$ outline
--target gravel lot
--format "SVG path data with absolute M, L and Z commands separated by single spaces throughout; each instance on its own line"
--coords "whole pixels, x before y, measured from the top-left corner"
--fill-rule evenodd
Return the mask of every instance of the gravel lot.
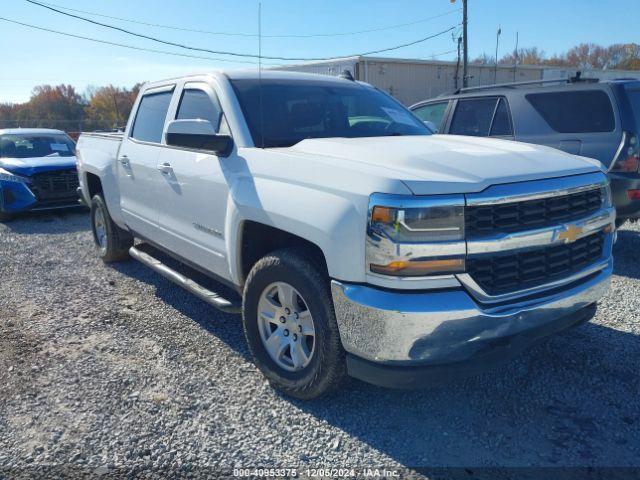
M 636 224 L 620 230 L 612 292 L 601 304 L 596 320 L 552 339 L 508 365 L 472 379 L 441 384 L 419 391 L 391 391 L 352 381 L 346 389 L 329 398 L 311 403 L 292 401 L 273 392 L 250 361 L 238 316 L 222 314 L 134 261 L 106 267 L 94 256 L 86 212 L 26 216 L 0 227 L 0 469 L 29 467 L 32 473 L 46 465 L 66 464 L 91 473 L 137 471 L 162 467 L 187 471 L 208 466 L 398 466 L 640 466 L 640 229 Z

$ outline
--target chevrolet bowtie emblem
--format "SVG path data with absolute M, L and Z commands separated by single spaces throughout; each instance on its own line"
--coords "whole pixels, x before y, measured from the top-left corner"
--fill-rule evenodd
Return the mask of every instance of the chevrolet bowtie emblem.
M 583 228 L 579 226 L 575 225 L 566 225 L 564 230 L 558 233 L 557 238 L 559 240 L 563 240 L 567 243 L 572 243 L 576 241 L 579 235 L 583 234 Z

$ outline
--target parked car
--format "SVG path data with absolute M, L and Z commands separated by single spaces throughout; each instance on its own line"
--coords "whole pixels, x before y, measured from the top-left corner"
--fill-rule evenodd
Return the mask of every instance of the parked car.
M 28 129 L 0 129 L 0 221 L 4 221 L 21 212 L 39 210 L 79 207 L 78 184 L 74 143 L 63 131 L 47 129 Z
M 567 152 L 597 159 L 606 167 L 610 181 L 619 224 L 628 219 L 637 219 L 640 215 L 640 80 L 597 81 L 586 79 L 580 81 L 579 77 L 563 84 L 557 81 L 539 84 L 517 84 L 466 89 L 457 94 L 443 96 L 415 104 L 409 108 L 420 118 L 431 123 L 439 133 L 500 138 L 550 146 Z
M 274 386 L 297 398 L 312 399 L 338 386 L 347 373 L 371 383 L 395 387 L 414 387 L 440 375 L 470 374 L 523 350 L 538 339 L 590 319 L 610 282 L 615 214 L 601 163 L 545 147 L 497 140 L 435 135 L 395 99 L 364 83 L 309 74 L 250 71 L 194 76 L 148 84 L 141 89 L 124 134 L 82 134 L 77 145 L 82 196 L 91 207 L 91 222 L 98 255 L 107 262 L 133 257 L 225 312 L 242 312 L 245 335 L 256 365 Z M 207 279 L 218 279 L 238 294 L 225 294 Z

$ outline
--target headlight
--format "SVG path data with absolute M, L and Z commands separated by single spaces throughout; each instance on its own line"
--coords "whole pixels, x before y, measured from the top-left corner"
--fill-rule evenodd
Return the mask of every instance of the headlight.
M 16 175 L 2 168 L 0 168 L 0 181 L 14 182 L 19 183 L 29 183 L 28 179 L 24 177 Z
M 374 194 L 371 198 L 366 251 L 368 268 L 375 274 L 408 277 L 448 274 L 464 271 L 466 248 L 464 240 L 464 197 L 456 195 L 444 195 L 429 197 L 414 197 Z

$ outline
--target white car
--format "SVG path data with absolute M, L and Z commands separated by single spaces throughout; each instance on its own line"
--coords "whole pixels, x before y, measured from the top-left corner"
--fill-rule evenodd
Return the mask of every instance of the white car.
M 590 319 L 610 282 L 615 215 L 607 181 L 599 163 L 549 148 L 500 140 L 433 135 L 413 114 L 391 97 L 369 85 L 347 79 L 295 73 L 249 71 L 199 75 L 148 84 L 141 90 L 124 134 L 82 134 L 78 144 L 79 178 L 84 199 L 89 204 L 97 252 L 107 262 L 132 256 L 214 305 L 228 312 L 242 312 L 247 341 L 258 367 L 274 386 L 295 397 L 312 399 L 338 386 L 347 375 L 390 387 L 415 387 L 436 376 L 473 373 L 522 350 L 538 339 Z M 223 296 L 201 278 L 203 274 L 232 287 L 238 296 Z M 179 267 L 163 259 L 167 254 L 180 262 Z

